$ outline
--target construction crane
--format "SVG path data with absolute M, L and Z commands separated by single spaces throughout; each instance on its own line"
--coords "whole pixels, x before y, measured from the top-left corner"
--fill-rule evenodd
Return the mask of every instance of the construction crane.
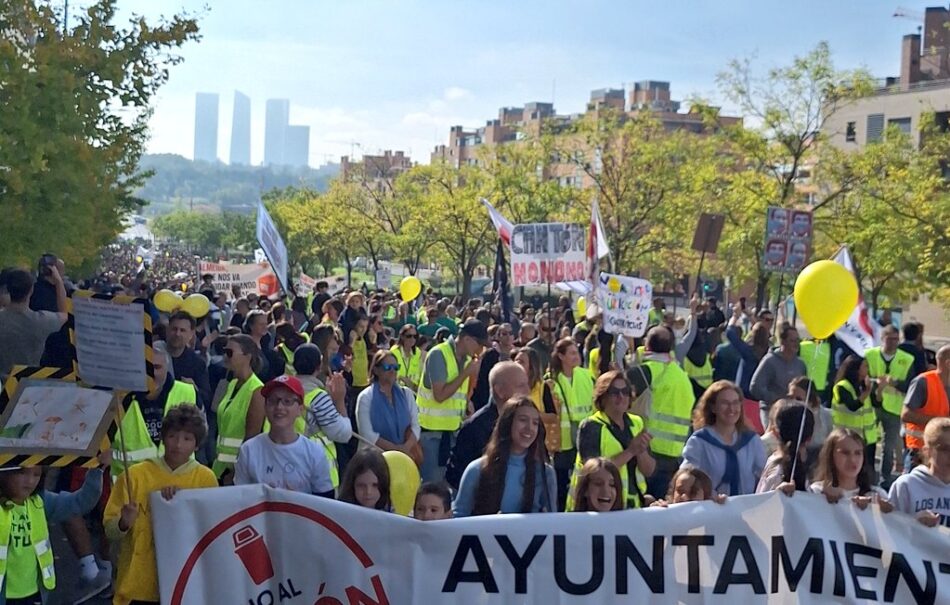
M 900 18 L 910 20 L 918 23 L 917 28 L 917 33 L 921 35 L 922 29 L 922 25 L 925 20 L 925 16 L 923 13 L 902 7 L 897 7 L 892 15 L 893 18 Z

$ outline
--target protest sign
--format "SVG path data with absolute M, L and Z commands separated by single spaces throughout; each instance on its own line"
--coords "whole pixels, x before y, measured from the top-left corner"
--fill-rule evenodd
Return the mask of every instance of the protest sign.
M 762 263 L 764 268 L 770 271 L 797 274 L 807 264 L 811 250 L 813 226 L 811 212 L 803 210 L 791 210 L 780 207 L 771 206 L 767 209 L 765 241 Z
M 76 352 L 77 372 L 81 380 L 90 385 L 130 391 L 149 391 L 154 373 L 152 365 L 151 319 L 146 310 L 147 300 L 126 296 L 115 296 L 77 290 L 69 300 L 68 308 L 70 316 L 70 338 Z
M 652 304 L 652 285 L 646 280 L 601 272 L 599 276 L 600 284 L 594 291 L 596 303 L 603 312 L 603 324 L 608 332 L 615 335 L 620 334 L 633 337 L 640 337 L 645 333 L 648 322 L 648 314 Z
M 392 286 L 392 281 L 391 270 L 388 266 L 375 270 L 375 281 L 377 289 L 390 289 Z
M 277 229 L 262 202 L 258 206 L 256 229 L 256 236 L 282 287 L 289 292 L 289 286 L 287 282 L 289 261 L 286 247 Z
M 227 292 L 230 296 L 233 286 L 239 286 L 241 297 L 246 296 L 250 293 L 255 293 L 265 297 L 279 292 L 278 280 L 269 263 L 245 264 L 226 262 L 220 262 L 198 261 L 198 275 L 212 274 L 212 286 L 216 292 Z
M 312 294 L 315 289 L 316 279 L 305 274 L 306 273 L 301 272 L 298 278 L 296 290 L 296 295 L 299 297 L 307 297 Z
M 72 464 L 87 464 L 95 459 L 113 417 L 113 391 L 84 388 L 69 379 L 23 377 L 27 369 L 32 377 L 52 368 L 20 368 L 9 379 L 0 400 L 0 462 L 6 466 L 64 466 Z
M 830 505 L 823 496 L 799 492 L 790 498 L 778 492 L 730 498 L 725 504 L 698 502 L 644 510 L 595 514 L 574 513 L 491 516 L 429 523 L 327 499 L 257 485 L 181 491 L 170 502 L 153 492 L 150 500 L 156 552 L 162 604 L 287 602 L 340 604 L 477 603 L 485 605 L 516 603 L 574 604 L 635 602 L 678 603 L 822 603 L 833 602 L 934 603 L 937 595 L 950 595 L 950 528 L 926 528 L 904 513 L 882 514 L 876 505 L 862 511 L 847 501 Z
M 570 223 L 517 224 L 513 229 L 511 240 L 511 265 L 512 287 L 535 286 L 567 281 L 586 279 L 586 270 L 587 266 L 585 232 L 581 225 Z

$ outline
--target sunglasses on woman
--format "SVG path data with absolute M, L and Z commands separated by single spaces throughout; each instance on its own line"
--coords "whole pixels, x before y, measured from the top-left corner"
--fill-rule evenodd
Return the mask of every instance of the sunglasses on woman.
M 404 336 L 403 337 L 407 339 L 415 339 L 417 338 L 417 334 L 411 333 L 413 334 L 404 334 Z
M 383 363 L 376 366 L 382 371 L 398 371 L 401 366 L 397 363 L 389 364 Z
M 619 388 L 611 387 L 606 390 L 607 395 L 614 396 L 622 395 L 623 396 L 629 397 L 632 395 L 632 391 L 629 387 L 625 387 Z

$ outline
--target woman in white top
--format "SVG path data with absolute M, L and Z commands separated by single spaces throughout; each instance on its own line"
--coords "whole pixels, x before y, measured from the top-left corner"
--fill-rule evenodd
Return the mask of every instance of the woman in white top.
M 374 356 L 369 368 L 373 378 L 373 383 L 358 395 L 356 404 L 357 432 L 367 441 L 385 451 L 390 450 L 402 451 L 415 460 L 417 464 L 421 464 L 421 448 L 418 441 L 421 431 L 418 418 L 418 410 L 413 393 L 409 389 L 398 384 L 397 379 L 399 364 L 391 351 L 380 349 Z
M 845 428 L 837 428 L 830 433 L 819 454 L 815 477 L 816 481 L 809 486 L 809 492 L 825 495 L 829 502 L 834 503 L 842 499 L 852 499 L 862 510 L 872 501 L 879 501 L 882 512 L 890 512 L 893 508 L 886 499 L 887 495 L 880 487 L 871 484 L 868 469 L 864 465 L 865 444 L 861 436 L 855 431 Z
M 766 462 L 766 453 L 760 437 L 746 426 L 743 411 L 743 396 L 738 386 L 726 380 L 720 380 L 709 386 L 701 397 L 694 413 L 693 426 L 695 431 L 689 438 L 684 447 L 682 468 L 692 466 L 705 472 L 711 479 L 714 493 L 736 496 L 754 493 Z

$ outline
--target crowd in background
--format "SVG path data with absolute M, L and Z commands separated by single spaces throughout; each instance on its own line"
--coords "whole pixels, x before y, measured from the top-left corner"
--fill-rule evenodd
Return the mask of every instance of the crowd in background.
M 693 298 L 681 318 L 668 311 L 662 298 L 655 299 L 646 335 L 635 339 L 608 333 L 594 304 L 580 315 L 567 297 L 517 306 L 507 316 L 502 304 L 480 299 L 447 298 L 429 290 L 410 302 L 389 291 L 332 290 L 323 281 L 307 296 L 262 297 L 253 292 L 215 292 L 210 276 L 194 275 L 194 258 L 158 254 L 146 269 L 128 262 L 129 244 L 121 244 L 107 254 L 108 267 L 97 276 L 98 286 L 137 294 L 180 283 L 212 301 L 208 316 L 195 318 L 183 312 L 153 313 L 155 387 L 125 397 L 120 442 L 115 440 L 105 487 L 100 472 L 65 471 L 43 491 L 38 472 L 28 468 L 0 473 L 0 493 L 29 517 L 31 498 L 69 498 L 67 506 L 48 505 L 46 523 L 65 521 L 90 594 L 101 594 L 115 579 L 116 603 L 158 601 L 154 554 L 135 546 L 151 542 L 151 528 L 143 510 L 149 491 L 171 499 L 179 488 L 256 483 L 319 495 L 381 510 L 395 511 L 385 451 L 400 451 L 416 463 L 423 481 L 412 514 L 420 521 L 499 513 L 610 511 L 711 499 L 728 506 L 728 497 L 769 491 L 822 493 L 827 499 L 913 514 L 924 524 L 950 526 L 950 479 L 950 346 L 928 356 L 920 324 L 884 327 L 882 345 L 859 356 L 840 341 L 802 342 L 794 325 L 779 323 L 771 309 L 747 309 L 744 299 L 721 309 L 717 300 Z M 72 365 L 64 305 L 71 287 L 61 260 L 43 257 L 38 270 L 6 269 L 0 284 L 0 375 L 17 365 Z M 31 581 L 7 583 L 6 603 L 48 592 L 43 559 L 30 556 Z M 107 542 L 93 546 L 99 532 L 119 547 L 111 556 Z M 82 513 L 100 529 L 89 534 Z

